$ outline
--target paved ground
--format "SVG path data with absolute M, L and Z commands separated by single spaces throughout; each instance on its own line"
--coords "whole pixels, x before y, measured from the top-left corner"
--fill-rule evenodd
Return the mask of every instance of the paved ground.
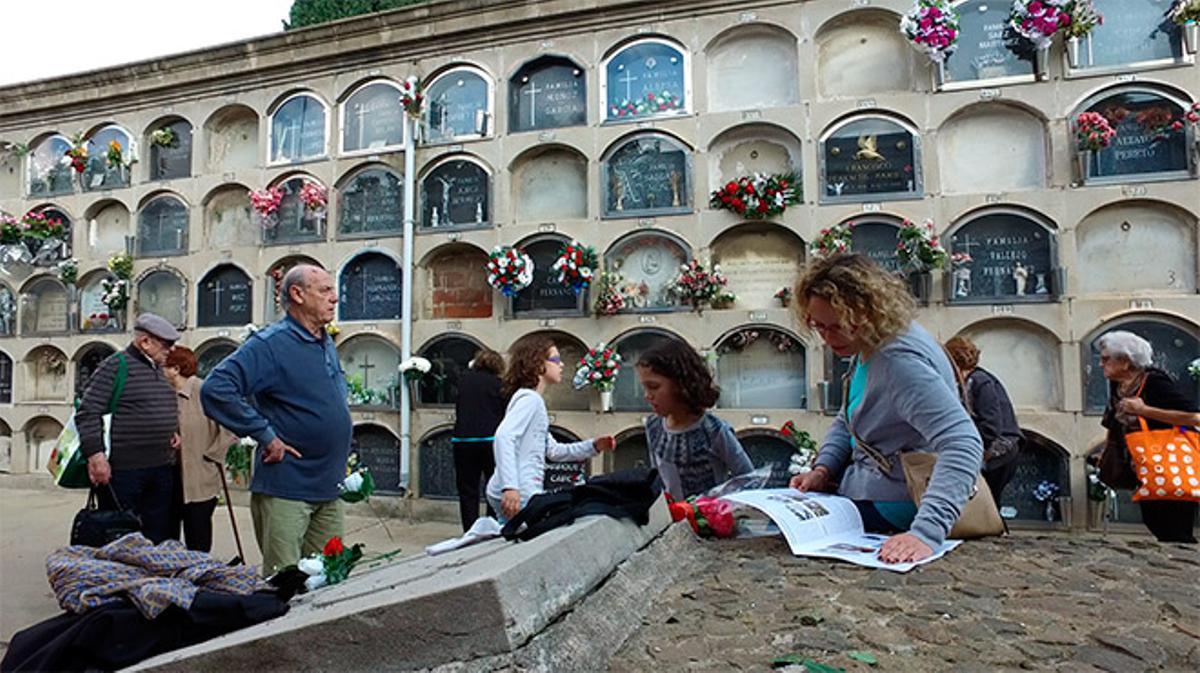
M 612 659 L 612 671 L 769 670 L 775 658 L 791 655 L 835 668 L 788 666 L 793 671 L 995 671 L 1030 669 L 1079 672 L 1200 671 L 1200 548 L 1158 544 L 1146 537 L 1021 535 L 1007 539 L 969 542 L 940 561 L 905 575 L 792 556 L 781 539 L 707 542 L 699 554 L 704 570 L 664 591 L 657 611 Z M 876 661 L 871 665 L 855 660 L 851 654 Z
M 29 485 L 28 476 L 18 478 L 0 475 L 0 655 L 15 631 L 61 612 L 46 579 L 44 562 L 47 555 L 68 542 L 71 521 L 86 499 L 86 492 L 48 488 L 34 489 L 12 487 Z M 366 555 L 384 553 L 400 548 L 404 556 L 422 553 L 424 546 L 462 533 L 458 525 L 434 522 L 415 524 L 388 518 L 386 527 L 376 518 L 348 515 L 346 541 L 366 543 Z M 214 556 L 224 560 L 233 558 L 237 553 L 227 510 L 222 506 L 214 515 Z M 234 507 L 244 549 L 250 563 L 260 563 L 261 556 L 253 539 L 253 530 L 248 507 Z

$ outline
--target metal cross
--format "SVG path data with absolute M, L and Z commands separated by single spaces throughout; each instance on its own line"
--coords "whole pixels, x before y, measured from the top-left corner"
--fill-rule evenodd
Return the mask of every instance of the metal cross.
M 973 257 L 971 251 L 972 247 L 979 246 L 983 244 L 971 242 L 970 234 L 964 234 L 955 245 L 956 248 L 959 248 L 968 255 Z
M 362 364 L 359 365 L 359 369 L 362 371 L 363 379 L 363 386 L 369 389 L 369 370 L 377 367 L 377 365 L 371 364 L 369 361 L 369 353 L 367 353 L 362 356 Z

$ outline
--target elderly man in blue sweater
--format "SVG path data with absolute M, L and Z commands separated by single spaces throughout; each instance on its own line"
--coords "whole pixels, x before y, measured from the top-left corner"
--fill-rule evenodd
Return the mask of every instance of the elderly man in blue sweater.
M 251 486 L 251 507 L 256 537 L 263 555 L 263 574 L 268 576 L 310 554 L 320 551 L 331 536 L 343 534 L 344 522 L 339 493 L 351 444 L 352 421 L 347 401 L 347 386 L 335 347 L 325 328 L 334 318 L 337 296 L 332 278 L 327 271 L 311 265 L 297 265 L 282 279 L 280 297 L 287 316 L 257 333 L 212 371 L 200 391 L 205 414 L 236 434 L 251 437 L 259 443 Z

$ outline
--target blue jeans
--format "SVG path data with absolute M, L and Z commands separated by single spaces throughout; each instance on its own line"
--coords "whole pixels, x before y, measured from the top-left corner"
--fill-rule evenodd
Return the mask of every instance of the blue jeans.
M 160 467 L 113 470 L 110 482 L 122 508 L 136 513 L 141 519 L 143 534 L 155 544 L 178 537 L 178 525 L 175 519 L 175 484 L 177 468 L 173 465 L 165 465 Z M 99 505 L 102 509 L 117 509 L 109 490 L 101 487 L 98 491 Z

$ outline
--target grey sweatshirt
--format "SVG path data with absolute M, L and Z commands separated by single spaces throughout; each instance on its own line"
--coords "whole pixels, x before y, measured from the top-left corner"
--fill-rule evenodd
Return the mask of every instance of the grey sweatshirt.
M 853 411 L 853 427 L 860 437 L 892 460 L 891 473 L 885 476 L 860 447 L 852 448 L 844 409 L 838 414 L 820 449 L 816 464 L 826 466 L 835 480 L 840 480 L 839 494 L 857 500 L 896 501 L 909 499 L 899 454 L 914 451 L 938 453 L 938 460 L 910 531 L 930 547 L 941 545 L 968 500 L 980 471 L 983 447 L 979 434 L 960 401 L 951 364 L 941 347 L 925 329 L 914 322 L 907 330 L 887 342 L 863 361 L 867 364 L 867 382 L 860 406 Z

